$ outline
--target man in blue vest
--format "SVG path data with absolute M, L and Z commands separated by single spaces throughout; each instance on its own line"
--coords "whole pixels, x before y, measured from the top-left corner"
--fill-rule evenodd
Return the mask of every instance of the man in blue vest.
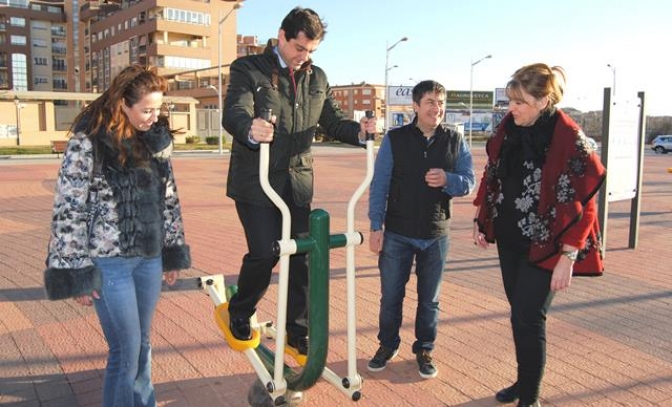
M 439 374 L 431 358 L 437 333 L 440 288 L 448 247 L 452 197 L 467 196 L 473 189 L 475 184 L 471 153 L 461 134 L 447 129 L 441 125 L 445 112 L 446 90 L 441 84 L 429 80 L 418 83 L 412 91 L 413 107 L 416 115 L 412 123 L 390 131 L 382 141 L 376 160 L 374 177 L 370 188 L 369 205 L 369 218 L 371 223 L 370 250 L 379 255 L 381 295 L 378 338 L 381 346 L 367 366 L 370 371 L 381 371 L 398 352 L 405 286 L 408 281 L 414 260 L 416 265 L 418 303 L 415 322 L 415 340 L 412 350 L 416 356 L 420 377 L 432 378 Z

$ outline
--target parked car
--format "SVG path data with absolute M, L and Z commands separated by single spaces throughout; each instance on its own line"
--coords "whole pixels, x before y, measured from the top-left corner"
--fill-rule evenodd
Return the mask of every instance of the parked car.
M 658 135 L 652 142 L 651 148 L 653 149 L 655 153 L 660 154 L 666 154 L 672 150 L 672 135 Z

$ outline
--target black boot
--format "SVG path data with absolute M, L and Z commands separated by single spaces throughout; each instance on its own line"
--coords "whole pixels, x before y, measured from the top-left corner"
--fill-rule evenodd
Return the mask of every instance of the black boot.
M 497 392 L 495 396 L 496 400 L 501 403 L 512 403 L 516 401 L 519 397 L 518 390 L 518 386 L 517 382 L 512 385 Z
M 246 341 L 252 339 L 251 331 L 250 320 L 246 318 L 232 318 L 230 322 L 230 330 L 232 334 L 237 340 Z

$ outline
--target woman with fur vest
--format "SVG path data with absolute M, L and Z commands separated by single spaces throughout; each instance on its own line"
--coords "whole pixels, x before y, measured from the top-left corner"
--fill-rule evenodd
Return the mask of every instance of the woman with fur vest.
M 73 298 L 81 305 L 94 306 L 109 348 L 103 391 L 102 406 L 156 406 L 151 377 L 151 352 L 150 339 L 151 323 L 164 279 L 170 286 L 176 282 L 178 270 L 190 268 L 189 248 L 186 244 L 180 206 L 170 159 L 173 139 L 167 118 L 161 114 L 167 83 L 154 69 L 135 65 L 123 69 L 107 90 L 76 117 L 57 179 L 45 278 L 45 286 L 48 298 L 54 300 Z

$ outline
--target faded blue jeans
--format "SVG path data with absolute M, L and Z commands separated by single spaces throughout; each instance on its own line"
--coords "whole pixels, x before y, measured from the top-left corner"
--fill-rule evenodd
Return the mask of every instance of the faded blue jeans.
M 423 350 L 433 351 L 437 332 L 439 308 L 439 295 L 449 242 L 448 235 L 432 239 L 420 239 L 408 238 L 385 230 L 382 252 L 379 257 L 379 265 L 381 281 L 381 295 L 378 338 L 381 345 L 394 349 L 398 349 L 400 342 L 399 330 L 402 322 L 403 301 L 405 296 L 405 286 L 409 279 L 414 259 L 416 264 L 417 287 L 418 301 L 415 322 L 415 332 L 416 340 L 412 346 L 413 354 Z
M 150 335 L 152 320 L 161 290 L 162 282 L 162 261 L 161 256 L 147 259 L 139 257 L 126 258 L 122 257 L 96 258 L 94 262 L 102 272 L 103 284 L 99 300 L 93 301 L 108 345 L 109 351 L 103 389 L 103 407 L 156 407 L 154 390 L 151 380 L 151 356 Z

